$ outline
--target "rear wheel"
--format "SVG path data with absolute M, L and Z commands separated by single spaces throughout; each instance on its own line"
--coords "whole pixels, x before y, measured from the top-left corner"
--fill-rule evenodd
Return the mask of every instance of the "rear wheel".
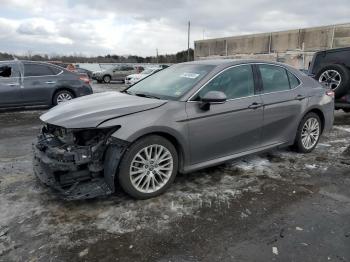
M 177 173 L 178 167 L 178 157 L 176 149 L 172 143 L 166 139 L 160 136 L 152 135 L 143 138 L 137 141 L 126 151 L 120 164 L 118 179 L 123 190 L 131 196 L 138 199 L 147 199 L 162 194 L 172 183 Z
M 306 153 L 313 151 L 317 144 L 319 140 L 321 133 L 321 122 L 319 116 L 315 113 L 311 112 L 304 116 L 304 117 L 300 123 L 298 129 L 294 146 L 297 152 Z
M 105 75 L 103 78 L 103 82 L 106 83 L 110 83 L 111 79 L 112 78 L 108 75 Z
M 347 92 L 350 88 L 350 71 L 345 67 L 341 65 L 333 64 L 335 65 L 330 65 L 325 67 L 317 73 L 316 78 L 318 81 L 331 89 L 335 92 L 335 98 L 339 98 L 346 94 Z
M 74 97 L 74 96 L 71 91 L 66 90 L 62 90 L 57 92 L 56 92 L 53 98 L 53 104 L 56 105 L 66 102 L 73 99 Z

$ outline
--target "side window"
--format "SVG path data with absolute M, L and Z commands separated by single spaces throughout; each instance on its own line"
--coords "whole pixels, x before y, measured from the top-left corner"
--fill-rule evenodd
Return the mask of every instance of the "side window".
M 24 75 L 25 77 L 36 76 L 55 75 L 55 74 L 51 68 L 51 67 L 45 65 L 37 64 L 31 64 L 25 63 L 24 66 Z
M 62 70 L 56 67 L 50 66 L 49 67 L 53 73 L 53 75 L 55 75 L 59 74 Z
M 0 79 L 2 78 L 19 77 L 20 77 L 20 73 L 17 66 L 16 66 L 12 64 L 0 64 Z
M 259 65 L 259 68 L 262 80 L 263 85 L 264 93 L 267 93 L 281 91 L 290 90 L 289 82 L 286 70 L 283 68 L 278 66 L 270 65 Z
M 0 68 L 0 77 L 7 78 L 11 77 L 12 72 L 12 68 L 8 65 L 1 65 Z
M 220 91 L 226 94 L 227 99 L 232 99 L 250 96 L 254 94 L 254 82 L 252 68 L 250 65 L 243 65 L 228 69 L 216 77 L 208 83 L 205 87 L 201 89 L 196 98 L 196 100 L 200 100 L 200 98 L 204 96 L 207 92 L 212 91 Z
M 128 66 L 122 66 L 121 69 L 121 71 L 129 71 L 134 69 Z
M 288 75 L 289 79 L 290 87 L 292 89 L 296 87 L 300 84 L 300 82 L 293 74 L 288 71 Z

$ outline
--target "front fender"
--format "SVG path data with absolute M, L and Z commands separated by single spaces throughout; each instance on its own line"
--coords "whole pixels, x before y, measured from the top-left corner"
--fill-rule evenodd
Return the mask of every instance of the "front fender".
M 127 141 L 123 141 L 118 139 L 112 138 L 110 143 L 105 153 L 104 164 L 104 179 L 113 192 L 115 192 L 115 176 L 116 178 L 118 168 L 122 157 L 128 145 Z
M 99 125 L 100 128 L 113 126 L 117 125 L 121 127 L 116 132 L 112 134 L 112 137 L 131 143 L 146 135 L 154 134 L 165 135 L 166 138 L 171 138 L 171 140 L 176 140 L 177 146 L 179 146 L 183 155 L 184 164 L 189 163 L 189 151 L 190 144 L 188 140 L 188 124 L 186 120 L 187 116 L 183 103 L 179 104 L 181 102 L 169 102 L 164 105 L 153 109 L 119 117 L 104 122 Z

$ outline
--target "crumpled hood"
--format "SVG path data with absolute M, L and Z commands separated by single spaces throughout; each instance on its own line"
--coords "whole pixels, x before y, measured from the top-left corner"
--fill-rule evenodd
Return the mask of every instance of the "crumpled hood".
M 106 120 L 155 108 L 160 106 L 166 103 L 166 101 L 162 100 L 146 98 L 115 92 L 103 92 L 105 93 L 100 93 L 77 98 L 59 105 L 53 108 L 46 113 L 41 115 L 40 119 L 45 122 L 50 124 L 67 128 L 88 128 L 97 127 L 102 122 Z

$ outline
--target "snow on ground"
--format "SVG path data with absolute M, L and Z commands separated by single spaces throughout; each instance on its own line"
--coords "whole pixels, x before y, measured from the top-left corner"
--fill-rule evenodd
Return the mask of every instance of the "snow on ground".
M 0 158 L 0 231 L 7 229 L 16 230 L 21 236 L 22 241 L 29 241 L 29 247 L 36 246 L 38 241 L 43 244 L 41 248 L 51 248 L 39 236 L 45 236 L 55 240 L 55 245 L 70 246 L 79 245 L 81 241 L 92 243 L 97 242 L 96 234 L 72 241 L 70 237 L 72 232 L 83 230 L 103 231 L 113 234 L 122 234 L 143 229 L 147 229 L 159 232 L 166 230 L 171 222 L 184 216 L 196 217 L 197 211 L 203 207 L 218 206 L 224 208 L 229 208 L 230 199 L 238 198 L 245 192 L 259 192 L 266 179 L 285 180 L 291 180 L 295 177 L 308 177 L 315 172 L 322 172 L 332 165 L 341 165 L 339 158 L 350 142 L 347 126 L 337 126 L 330 134 L 325 136 L 314 152 L 310 154 L 298 154 L 288 149 L 280 150 L 242 158 L 220 166 L 211 168 L 186 175 L 179 175 L 170 189 L 163 196 L 143 201 L 136 201 L 122 194 L 107 198 L 85 201 L 69 202 L 63 201 L 53 195 L 51 191 L 37 182 L 32 173 L 31 155 L 29 154 L 11 159 L 7 158 Z M 13 248 L 13 241 L 7 236 L 0 246 L 0 253 Z M 244 212 L 242 219 L 248 213 Z

